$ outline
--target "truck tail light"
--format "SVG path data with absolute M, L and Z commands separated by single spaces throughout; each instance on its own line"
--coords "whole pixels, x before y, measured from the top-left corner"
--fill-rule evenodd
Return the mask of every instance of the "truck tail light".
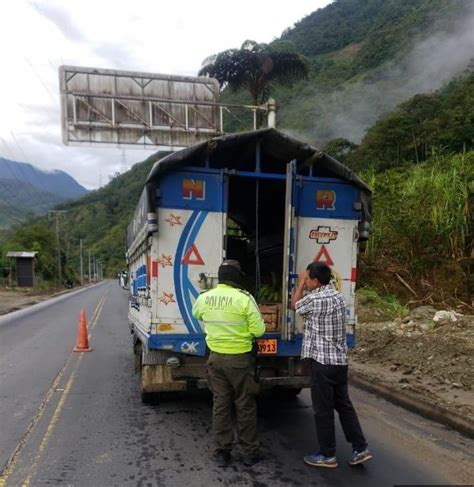
M 357 268 L 352 268 L 351 273 L 351 282 L 354 283 L 357 281 Z

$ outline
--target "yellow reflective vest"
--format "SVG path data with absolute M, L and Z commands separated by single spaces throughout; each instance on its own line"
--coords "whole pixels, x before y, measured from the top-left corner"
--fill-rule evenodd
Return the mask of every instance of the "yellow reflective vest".
M 234 354 L 245 353 L 252 350 L 252 338 L 261 336 L 265 331 L 265 325 L 257 305 L 251 294 L 243 290 L 219 283 L 217 287 L 200 294 L 193 306 L 192 314 L 204 324 L 207 344 L 210 350 L 219 353 Z

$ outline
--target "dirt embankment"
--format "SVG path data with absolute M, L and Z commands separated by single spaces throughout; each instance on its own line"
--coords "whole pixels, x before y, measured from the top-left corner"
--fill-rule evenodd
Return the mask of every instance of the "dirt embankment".
M 404 320 L 359 323 L 356 350 L 351 354 L 352 370 L 366 379 L 395 391 L 409 393 L 460 415 L 474 423 L 474 316 L 448 312 L 438 312 L 429 305 L 414 309 Z
M 22 289 L 18 288 L 12 289 L 4 289 L 0 289 L 0 315 L 1 315 L 30 306 L 51 298 L 71 291 L 73 289 L 45 289 L 41 290 L 29 289 Z

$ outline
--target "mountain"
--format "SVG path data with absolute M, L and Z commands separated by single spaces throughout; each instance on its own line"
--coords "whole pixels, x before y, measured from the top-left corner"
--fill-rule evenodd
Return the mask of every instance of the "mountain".
M 474 3 L 470 0 L 338 0 L 310 14 L 285 31 L 275 42 L 292 42 L 297 50 L 308 57 L 310 68 L 309 79 L 296 83 L 290 87 L 272 86 L 272 95 L 278 104 L 277 127 L 322 148 L 331 139 L 344 138 L 358 144 L 367 131 L 380 117 L 389 113 L 398 105 L 416 94 L 433 92 L 461 74 L 474 58 Z M 231 103 L 247 103 L 251 100 L 245 91 L 233 93 L 224 89 L 222 100 Z M 235 122 L 229 131 L 241 128 Z
M 68 174 L 61 170 L 45 171 L 40 169 L 30 164 L 8 160 L 0 157 L 0 178 L 24 182 L 30 184 L 40 191 L 51 193 L 65 199 L 79 198 L 87 193 L 87 189 L 82 186 L 73 178 Z
M 45 214 L 48 210 L 57 205 L 65 199 L 61 197 L 45 191 L 41 191 L 29 183 L 17 180 L 0 178 L 0 227 L 6 227 L 13 223 L 20 223 L 30 216 Z
M 41 215 L 60 203 L 70 199 L 75 199 L 85 195 L 88 191 L 73 178 L 65 172 L 57 170 L 53 171 L 44 171 L 30 164 L 8 160 L 0 157 L 0 228 L 4 228 L 14 223 L 19 223 L 34 215 Z

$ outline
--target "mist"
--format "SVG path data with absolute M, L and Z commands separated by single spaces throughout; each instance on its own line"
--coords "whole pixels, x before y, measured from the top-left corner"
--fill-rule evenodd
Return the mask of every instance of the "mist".
M 388 63 L 369 76 L 373 81 L 366 80 L 363 84 L 348 85 L 341 91 L 337 91 L 327 96 L 322 102 L 320 96 L 313 101 L 317 111 L 323 115 L 317 119 L 311 132 L 311 143 L 322 146 L 328 140 L 340 137 L 346 138 L 359 144 L 367 129 L 375 123 L 379 117 L 393 110 L 398 104 L 419 93 L 428 93 L 438 89 L 454 77 L 461 74 L 473 60 L 474 52 L 474 3 L 468 11 L 449 32 L 440 32 L 418 41 L 401 61 Z

